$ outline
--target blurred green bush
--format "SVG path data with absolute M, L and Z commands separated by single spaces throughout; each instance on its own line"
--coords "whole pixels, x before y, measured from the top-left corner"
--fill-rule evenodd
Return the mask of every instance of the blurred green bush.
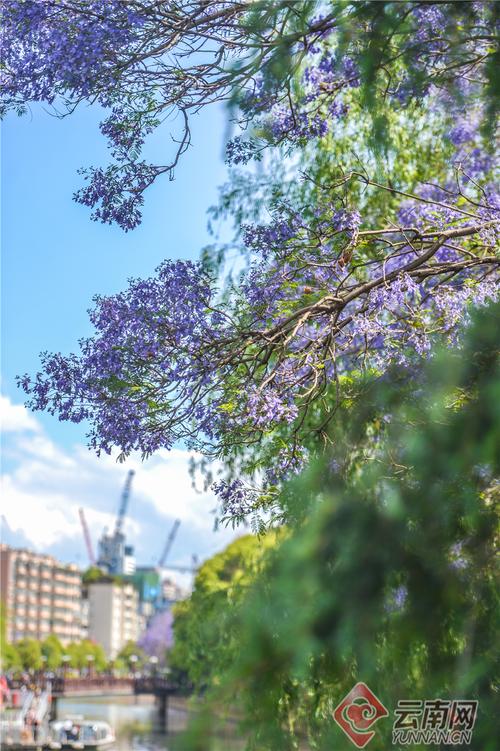
M 236 603 L 219 599 L 215 608 L 200 612 L 204 629 L 218 634 L 217 663 L 202 675 L 214 707 L 229 706 L 242 715 L 241 730 L 252 749 L 293 749 L 305 742 L 311 748 L 339 751 L 354 747 L 332 720 L 333 709 L 357 681 L 365 681 L 391 712 L 399 699 L 478 699 L 479 711 L 470 749 L 495 751 L 497 743 L 495 704 L 498 700 L 498 524 L 500 429 L 500 387 L 498 351 L 498 305 L 478 312 L 461 350 L 437 352 L 411 383 L 399 371 L 366 385 L 362 399 L 331 429 L 332 448 L 283 491 L 282 500 L 289 532 L 267 552 L 265 562 Z M 370 750 L 391 747 L 392 718 L 378 722 Z M 190 653 L 193 637 L 176 625 L 177 649 Z M 230 645 L 229 659 L 224 660 L 224 644 Z M 195 607 L 196 589 L 190 607 Z

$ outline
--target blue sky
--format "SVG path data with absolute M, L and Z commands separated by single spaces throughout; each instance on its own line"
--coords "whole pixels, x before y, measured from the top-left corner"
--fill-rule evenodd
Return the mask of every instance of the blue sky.
M 210 239 L 206 229 L 206 208 L 217 199 L 217 187 L 227 177 L 222 155 L 225 114 L 221 107 L 207 109 L 193 122 L 193 146 L 185 155 L 177 171 L 175 180 L 161 179 L 147 192 L 143 224 L 133 232 L 125 233 L 119 228 L 92 222 L 89 210 L 72 201 L 72 194 L 83 182 L 77 171 L 79 167 L 106 163 L 109 159 L 105 141 L 98 129 L 101 111 L 84 106 L 72 116 L 61 120 L 48 115 L 41 107 L 35 107 L 31 116 L 8 118 L 2 126 L 2 295 L 4 310 L 2 335 L 3 349 L 3 390 L 13 397 L 16 393 L 14 381 L 16 373 L 35 370 L 41 349 L 70 351 L 79 337 L 89 332 L 86 312 L 95 293 L 110 293 L 123 288 L 128 277 L 149 275 L 164 257 L 194 258 Z M 168 123 L 156 136 L 152 156 L 162 163 L 171 150 L 170 131 Z M 50 431 L 58 429 L 44 421 Z
M 126 470 L 109 459 L 99 461 L 85 450 L 85 427 L 69 425 L 47 415 L 29 416 L 21 407 L 22 395 L 15 386 L 15 374 L 37 371 L 39 351 L 75 351 L 78 338 L 90 333 L 87 312 L 94 293 L 109 294 L 124 287 L 129 276 L 149 276 L 164 258 L 197 258 L 202 247 L 212 240 L 207 231 L 206 208 L 217 200 L 217 187 L 228 177 L 222 157 L 227 113 L 215 105 L 193 119 L 193 145 L 183 158 L 171 183 L 164 177 L 146 193 L 143 224 L 128 235 L 118 228 L 90 221 L 90 211 L 72 201 L 72 194 L 83 182 L 77 171 L 82 166 L 105 164 L 109 160 L 106 144 L 97 127 L 102 114 L 97 108 L 83 107 L 67 119 L 56 119 L 37 106 L 27 117 L 8 116 L 2 127 L 2 385 L 4 416 L 2 477 L 4 494 L 3 512 L 7 518 L 11 531 L 4 530 L 4 541 L 47 549 L 64 558 L 86 564 L 76 516 L 78 504 L 85 505 L 94 525 L 94 540 L 103 524 L 112 519 Z M 207 555 L 232 536 L 223 532 L 211 535 L 213 498 L 193 496 L 185 469 L 186 455 L 180 448 L 173 457 L 158 457 L 143 467 L 137 462 L 135 517 L 128 523 L 140 556 L 154 557 L 150 550 L 160 550 L 171 522 L 187 503 L 179 536 L 175 560 L 186 561 L 192 552 Z M 172 146 L 170 133 L 175 124 L 166 124 L 149 145 L 147 156 L 164 164 Z M 167 487 L 177 498 L 162 502 Z

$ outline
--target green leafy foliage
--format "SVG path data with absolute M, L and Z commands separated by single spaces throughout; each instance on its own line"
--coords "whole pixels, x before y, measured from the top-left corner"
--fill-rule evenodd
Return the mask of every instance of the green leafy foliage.
M 84 572 L 82 576 L 82 580 L 83 584 L 88 584 L 93 582 L 100 581 L 105 576 L 103 572 L 99 567 L 95 566 L 91 566 Z
M 131 581 L 131 578 L 125 575 L 119 574 L 109 574 L 97 566 L 91 566 L 83 573 L 82 580 L 83 584 L 88 584 L 102 581 L 114 584 L 120 586 L 124 586 Z
M 83 641 L 69 644 L 66 651 L 70 658 L 69 665 L 73 668 L 80 670 L 87 668 L 92 664 L 92 669 L 98 672 L 103 671 L 107 666 L 107 659 L 103 647 L 88 639 L 81 640 Z M 92 660 L 88 660 L 89 656 Z
M 174 645 L 169 656 L 169 664 L 179 677 L 183 675 L 199 689 L 218 683 L 232 663 L 239 649 L 238 630 L 238 613 L 243 597 L 259 572 L 265 551 L 276 544 L 277 534 L 270 533 L 262 538 L 246 535 L 231 543 L 227 548 L 204 563 L 197 575 L 193 592 L 190 598 L 175 605 Z
M 61 666 L 62 662 L 62 657 L 64 653 L 64 647 L 56 635 L 51 634 L 42 642 L 41 647 L 42 655 L 46 658 L 43 665 L 49 670 L 54 670 Z
M 70 668 L 81 671 L 88 668 L 91 663 L 94 672 L 102 672 L 108 668 L 108 662 L 102 646 L 88 639 L 77 642 L 73 642 L 64 646 L 55 634 L 51 634 L 44 640 L 24 639 L 12 644 L 2 640 L 2 665 L 5 670 L 17 671 L 24 670 L 28 671 L 45 670 L 54 671 L 66 665 Z
M 0 653 L 2 670 L 7 671 L 19 671 L 23 668 L 21 657 L 15 645 L 9 643 L 2 639 Z
M 128 641 L 118 654 L 113 666 L 115 670 L 124 672 L 140 670 L 144 667 L 147 662 L 148 658 L 146 654 L 142 648 L 138 646 L 136 642 Z
M 22 667 L 26 670 L 38 670 L 43 666 L 41 643 L 33 639 L 23 639 L 16 643 L 15 648 L 19 656 Z

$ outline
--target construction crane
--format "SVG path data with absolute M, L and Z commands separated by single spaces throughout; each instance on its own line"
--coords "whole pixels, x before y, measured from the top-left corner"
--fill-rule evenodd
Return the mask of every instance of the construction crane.
M 130 470 L 128 473 L 125 485 L 122 493 L 120 506 L 115 526 L 114 537 L 117 538 L 121 533 L 122 528 L 128 505 L 132 480 L 135 473 L 134 470 Z
M 199 563 L 194 564 L 194 562 L 191 566 L 187 565 L 167 565 L 167 570 L 179 573 L 192 574 L 196 574 L 199 568 Z
M 92 566 L 96 566 L 96 561 L 89 530 L 86 520 L 83 508 L 79 508 L 79 514 L 85 542 L 86 547 L 89 560 Z
M 121 497 L 120 504 L 114 530 L 112 534 L 108 534 L 105 530 L 98 543 L 98 556 L 97 565 L 110 574 L 118 574 L 118 575 L 131 573 L 130 565 L 131 563 L 133 568 L 133 547 L 126 545 L 125 536 L 122 530 L 130 496 L 131 484 L 135 471 L 131 469 L 128 473 Z
M 170 531 L 168 536 L 161 556 L 158 563 L 158 568 L 163 568 L 170 552 L 171 548 L 176 536 L 179 527 L 181 523 L 179 519 L 176 519 Z

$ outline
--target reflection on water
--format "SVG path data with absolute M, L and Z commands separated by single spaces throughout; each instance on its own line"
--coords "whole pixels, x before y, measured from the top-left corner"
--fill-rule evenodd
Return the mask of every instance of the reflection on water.
M 168 720 L 168 735 L 161 731 L 158 710 L 152 698 L 140 696 L 137 701 L 134 697 L 109 697 L 77 699 L 60 699 L 58 706 L 58 720 L 69 714 L 83 715 L 85 719 L 104 720 L 112 726 L 116 734 L 117 741 L 110 751 L 174 751 L 176 736 L 187 726 L 188 714 L 185 702 L 181 699 L 171 699 Z M 233 728 L 228 726 L 227 731 L 215 744 L 207 744 L 207 751 L 240 751 L 245 745 L 234 738 Z
M 60 700 L 58 708 L 58 717 L 63 719 L 66 714 L 72 714 L 83 715 L 86 719 L 103 720 L 109 723 L 115 730 L 117 741 L 113 748 L 120 751 L 165 751 L 167 747 L 167 740 L 165 735 L 160 732 L 157 726 L 158 717 L 156 705 L 151 700 L 144 701 L 142 697 L 140 703 L 135 704 L 135 699 L 131 697 L 68 699 Z

